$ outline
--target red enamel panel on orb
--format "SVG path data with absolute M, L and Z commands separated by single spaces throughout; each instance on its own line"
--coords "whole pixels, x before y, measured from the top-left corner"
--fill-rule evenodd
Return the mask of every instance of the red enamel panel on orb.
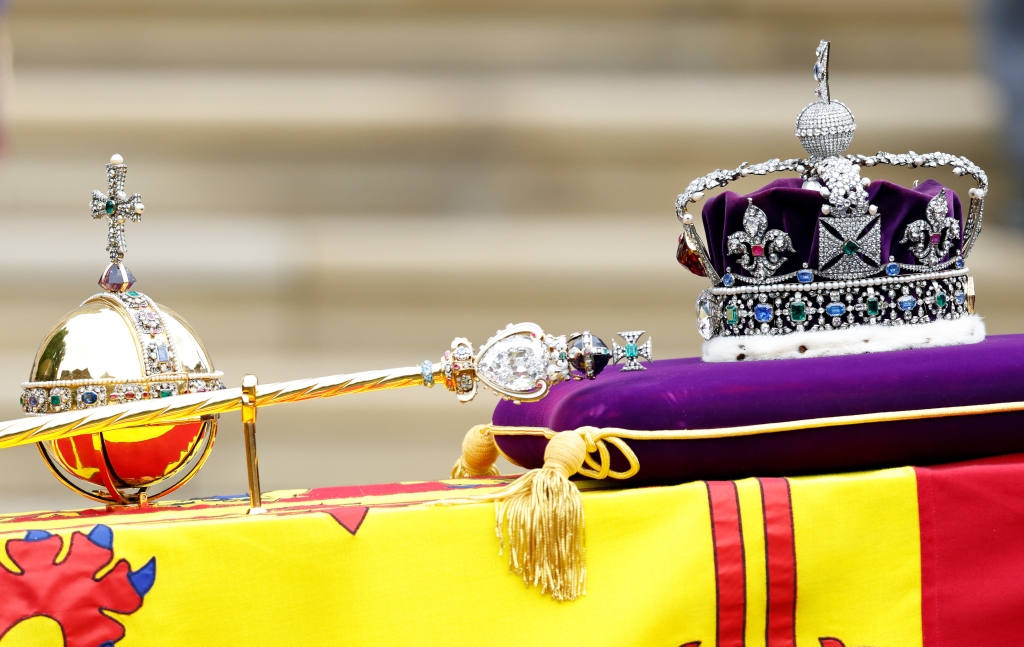
M 116 478 L 132 487 L 147 485 L 167 475 L 185 461 L 199 439 L 203 422 L 198 421 L 181 424 L 139 428 L 139 432 L 152 437 L 132 442 L 114 442 L 107 436 L 104 440 L 107 456 Z M 99 485 L 103 485 L 98 468 L 98 458 L 93 448 L 92 435 L 81 435 L 54 441 L 56 455 L 64 467 L 77 476 Z

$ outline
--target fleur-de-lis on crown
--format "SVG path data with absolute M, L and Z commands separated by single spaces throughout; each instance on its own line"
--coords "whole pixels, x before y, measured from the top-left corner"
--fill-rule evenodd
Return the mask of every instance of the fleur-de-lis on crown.
M 737 262 L 756 279 L 760 281 L 772 276 L 787 259 L 780 253 L 786 251 L 795 251 L 790 236 L 783 231 L 776 229 L 767 230 L 767 217 L 764 211 L 752 204 L 752 199 L 748 197 L 748 205 L 743 218 L 744 230 L 731 234 L 727 239 L 727 255 L 741 255 Z
M 923 265 L 936 266 L 954 245 L 953 241 L 960 238 L 959 224 L 956 219 L 947 217 L 949 209 L 945 188 L 929 201 L 926 212 L 926 219 L 914 221 L 908 225 L 900 243 L 911 243 L 911 251 Z

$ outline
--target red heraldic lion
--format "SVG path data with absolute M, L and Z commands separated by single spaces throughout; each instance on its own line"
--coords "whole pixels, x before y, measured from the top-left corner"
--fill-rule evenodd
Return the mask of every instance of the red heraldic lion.
M 77 532 L 72 535 L 70 549 L 62 561 L 57 561 L 64 542 L 60 536 L 37 530 L 28 531 L 24 539 L 8 541 L 6 551 L 21 573 L 0 567 L 0 638 L 21 621 L 37 616 L 48 616 L 61 626 L 67 647 L 110 647 L 125 636 L 125 628 L 103 611 L 125 614 L 135 613 L 142 605 L 143 599 L 155 583 L 156 561 L 153 557 L 140 569 L 132 571 L 127 561 L 122 559 L 100 577 L 96 575 L 113 560 L 113 532 L 106 525 L 98 525 L 87 535 Z

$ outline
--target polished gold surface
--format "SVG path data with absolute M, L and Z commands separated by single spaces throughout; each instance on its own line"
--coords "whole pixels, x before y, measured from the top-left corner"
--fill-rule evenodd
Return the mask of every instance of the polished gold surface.
M 31 370 L 31 382 L 43 382 L 97 378 L 112 378 L 123 381 L 138 380 L 144 376 L 143 363 L 131 325 L 123 308 L 119 309 L 110 302 L 90 300 L 64 317 L 43 339 Z
M 141 491 L 131 496 L 115 496 L 108 492 L 89 487 L 89 480 L 97 475 L 98 469 L 83 464 L 81 456 L 76 455 L 73 463 L 62 456 L 57 445 L 61 440 L 41 442 L 36 445 L 50 472 L 68 489 L 91 500 L 103 503 L 139 502 L 142 497 L 163 497 L 185 485 L 203 466 L 210 456 L 215 443 L 218 421 L 214 416 L 200 421 L 193 441 L 186 452 L 167 465 L 162 475 L 160 491 L 154 495 Z M 152 432 L 149 427 L 167 430 L 177 425 L 164 423 L 143 427 L 138 426 L 103 434 L 100 449 L 105 455 L 111 436 L 119 436 L 119 442 L 132 442 L 132 436 L 144 436 Z M 121 486 L 147 488 L 148 484 L 118 482 Z M 109 457 L 104 456 L 104 460 L 109 462 Z M 99 433 L 92 438 L 99 438 Z
M 23 385 L 22 403 L 26 413 L 88 411 L 106 407 L 108 402 L 163 399 L 173 394 L 221 384 L 200 338 L 179 315 L 160 306 L 141 293 L 129 292 L 125 295 L 95 294 L 61 320 L 42 341 L 30 374 L 31 381 Z M 134 503 L 164 495 L 180 487 L 195 474 L 209 455 L 217 431 L 217 417 L 200 415 L 184 418 L 157 420 L 91 435 L 49 439 L 38 446 L 50 470 L 64 485 L 93 500 L 119 504 Z M 90 402 L 83 400 L 83 393 L 93 394 Z
M 176 351 L 178 360 L 182 370 L 188 373 L 212 374 L 215 370 L 207 352 L 202 342 L 197 334 L 181 316 L 174 311 L 161 304 L 156 304 L 162 313 Z
M 180 315 L 154 302 L 166 331 L 156 341 L 165 338 L 175 353 L 173 364 L 176 370 L 146 375 L 143 345 L 155 340 L 136 330 L 131 313 L 118 299 L 106 294 L 97 294 L 85 301 L 81 306 L 65 316 L 46 336 L 40 345 L 31 373 L 31 381 L 21 384 L 25 388 L 50 388 L 56 386 L 70 387 L 132 383 L 182 382 L 182 391 L 187 390 L 189 378 L 216 379 L 222 375 L 216 372 L 205 348 L 196 333 Z
M 258 381 L 256 375 L 248 374 L 242 379 L 241 414 L 244 429 L 250 502 L 249 514 L 257 514 L 265 512 L 261 504 L 261 490 L 259 477 L 258 458 L 256 441 L 257 399 L 257 389 Z

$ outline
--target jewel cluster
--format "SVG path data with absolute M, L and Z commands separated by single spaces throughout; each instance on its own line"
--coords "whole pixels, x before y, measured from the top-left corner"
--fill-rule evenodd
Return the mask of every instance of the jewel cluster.
M 755 334 L 779 334 L 804 330 L 826 330 L 858 325 L 914 324 L 959 317 L 973 312 L 973 283 L 966 275 L 965 262 L 980 233 L 989 180 L 984 171 L 965 157 L 939 152 L 894 154 L 881 151 L 873 155 L 844 155 L 857 128 L 852 114 L 844 104 L 831 100 L 828 75 L 829 41 L 819 43 L 814 70 L 817 99 L 799 114 L 795 133 L 811 157 L 804 159 L 772 160 L 752 166 L 745 163 L 730 172 L 719 169 L 692 181 L 676 201 L 676 211 L 685 231 L 676 250 L 679 262 L 696 274 L 710 278 L 715 287 L 704 291 L 697 302 L 698 329 L 706 340 L 716 335 Z M 806 214 L 817 221 L 817 268 L 807 267 L 779 277 L 774 274 L 787 261 L 781 252 L 790 251 L 788 232 L 767 229 L 767 216 L 749 199 L 742 230 L 728 233 L 726 254 L 747 274 L 733 273 L 731 266 L 719 277 L 686 209 L 689 204 L 699 202 L 707 189 L 722 187 L 742 177 L 772 173 L 792 170 L 801 176 L 803 190 L 817 191 L 825 201 L 819 214 Z M 898 243 L 915 256 L 917 264 L 898 262 L 893 254 L 884 262 L 881 251 L 881 215 L 877 205 L 868 203 L 869 178 L 860 176 L 861 168 L 882 164 L 915 168 L 951 167 L 955 176 L 971 176 L 979 185 L 969 190 L 970 204 L 961 233 L 959 221 L 951 216 L 945 189 L 929 202 L 924 218 L 907 224 Z
M 422 362 L 420 367 L 421 371 L 421 376 L 424 386 L 430 388 L 434 386 L 433 363 L 429 359 Z
M 446 351 L 442 359 L 442 371 L 444 376 L 446 387 L 461 396 L 471 397 L 475 392 L 475 388 L 472 344 L 466 338 L 457 338 L 453 341 L 451 350 Z
M 772 173 L 786 171 L 795 171 L 804 172 L 806 160 L 795 158 L 784 160 L 776 158 L 752 166 L 745 162 L 735 169 L 731 170 L 718 169 L 700 178 L 693 180 L 684 192 L 677 197 L 676 204 L 677 217 L 683 221 L 687 204 L 700 201 L 707 190 L 722 187 L 738 179 L 747 177 L 751 175 L 762 176 Z
M 850 146 L 856 127 L 853 115 L 845 105 L 838 101 L 818 101 L 807 106 L 799 115 L 795 132 L 805 150 L 814 157 L 821 158 L 840 155 Z
M 715 294 L 706 290 L 698 304 L 698 313 L 704 312 L 704 318 L 698 317 L 698 325 L 706 339 L 714 336 L 787 334 L 793 332 L 843 329 L 859 325 L 897 325 L 927 323 L 944 319 L 957 319 L 969 313 L 967 279 L 964 273 L 924 279 L 913 277 L 899 282 L 877 279 L 857 282 L 841 287 L 823 282 L 802 286 L 789 284 L 757 291 L 726 294 Z
M 139 193 L 128 197 L 124 191 L 126 168 L 121 159 L 117 158 L 107 165 L 108 190 L 106 194 L 99 191 L 92 191 L 91 210 L 93 219 L 108 217 L 108 251 L 110 263 L 121 263 L 127 250 L 127 246 L 124 233 L 124 225 L 127 219 L 134 222 L 140 221 L 144 208 Z
M 154 302 L 145 295 L 136 291 L 128 291 L 116 295 L 132 314 L 144 361 L 147 376 L 179 372 L 180 368 L 176 359 L 176 351 L 162 314 Z
M 23 389 L 20 402 L 24 413 L 35 414 L 58 413 L 73 410 L 87 409 L 110 404 L 117 404 L 143 400 L 152 400 L 177 395 L 181 393 L 199 393 L 225 389 L 223 382 L 220 378 L 212 378 L 150 383 L 132 382 L 111 385 L 91 384 L 75 388 L 60 386 L 50 388 L 32 387 Z
M 467 401 L 475 396 L 478 380 L 504 398 L 516 399 L 542 393 L 538 386 L 551 385 L 570 378 L 570 370 L 566 337 L 546 335 L 532 324 L 521 324 L 498 331 L 475 355 L 471 343 L 463 338 L 457 338 L 442 358 L 441 366 L 446 388 L 457 393 L 462 401 Z M 430 386 L 433 382 L 431 362 L 422 362 L 421 376 L 425 385 Z

